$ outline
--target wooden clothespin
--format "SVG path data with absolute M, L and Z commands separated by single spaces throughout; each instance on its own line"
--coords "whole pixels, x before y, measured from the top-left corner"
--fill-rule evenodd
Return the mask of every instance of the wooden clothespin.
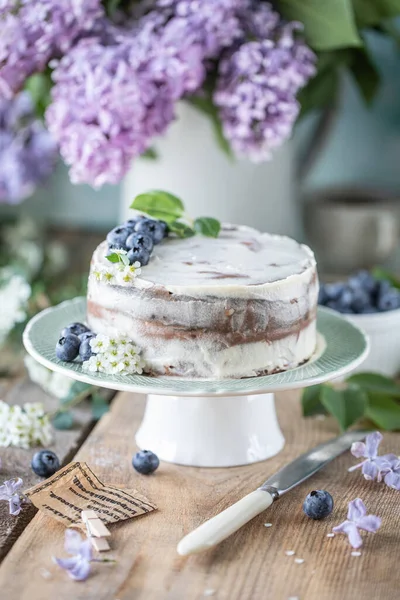
M 86 510 L 81 513 L 83 522 L 85 523 L 87 532 L 95 549 L 100 552 L 110 550 L 110 546 L 105 538 L 111 535 L 110 531 L 109 531 L 95 511 L 91 510 Z

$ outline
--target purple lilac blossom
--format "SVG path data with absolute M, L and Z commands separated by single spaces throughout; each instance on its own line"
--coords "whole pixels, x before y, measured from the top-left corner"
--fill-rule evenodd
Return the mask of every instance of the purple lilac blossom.
M 22 485 L 24 481 L 20 478 L 16 478 L 11 480 L 5 481 L 0 487 L 0 500 L 4 500 L 9 502 L 9 512 L 11 515 L 16 516 L 20 513 L 21 509 L 21 498 L 18 490 Z
M 342 533 L 348 536 L 348 540 L 352 547 L 357 549 L 362 546 L 362 539 L 358 530 L 360 529 L 374 533 L 381 527 L 381 518 L 373 515 L 367 515 L 367 510 L 364 503 L 360 498 L 357 498 L 348 504 L 348 511 L 347 520 L 332 529 L 333 533 Z
M 149 146 L 153 136 L 164 132 L 174 116 L 173 101 L 166 86 L 156 82 L 146 68 L 145 49 L 138 47 L 139 52 L 135 54 L 132 44 L 122 43 L 105 47 L 96 38 L 82 41 L 60 61 L 53 73 L 54 85 L 52 92 L 53 101 L 46 113 L 47 126 L 59 144 L 61 154 L 67 164 L 71 166 L 70 176 L 73 183 L 89 183 L 97 188 L 106 183 L 118 183 L 129 169 L 132 159 L 145 151 Z
M 154 137 L 163 133 L 174 118 L 174 102 L 185 95 L 194 92 L 203 84 L 206 74 L 205 61 L 234 40 L 240 32 L 234 10 L 242 0 L 224 0 L 200 2 L 183 0 L 167 2 L 159 0 L 154 6 L 155 10 L 143 15 L 134 26 L 126 29 L 109 26 L 105 35 L 97 39 L 83 40 L 59 62 L 53 74 L 54 85 L 52 93 L 53 102 L 46 112 L 46 121 L 49 129 L 59 143 L 61 155 L 71 168 L 70 175 L 73 183 L 88 183 L 98 188 L 105 183 L 118 183 L 130 167 L 132 160 L 150 147 Z
M 66 570 L 70 578 L 77 581 L 83 581 L 87 579 L 91 569 L 90 563 L 93 558 L 93 553 L 91 541 L 89 538 L 82 540 L 81 536 L 78 532 L 68 528 L 65 532 L 65 545 L 64 545 L 66 552 L 72 556 L 71 558 L 61 559 L 54 557 L 53 559 L 55 563 L 63 569 Z
M 252 21 L 248 13 L 242 22 L 249 36 L 258 39 L 244 42 L 237 48 L 227 54 L 220 62 L 216 87 L 213 98 L 219 110 L 224 135 L 237 156 L 248 158 L 254 162 L 260 162 L 270 159 L 272 150 L 289 138 L 300 109 L 296 96 L 298 92 L 316 72 L 316 57 L 307 45 L 300 39 L 296 39 L 296 33 L 303 28 L 299 23 L 282 23 L 270 6 L 264 4 L 262 9 L 254 11 Z
M 243 0 L 155 0 L 151 5 L 154 9 L 158 9 L 168 20 L 164 27 L 166 31 L 166 37 L 173 41 L 173 32 L 180 32 L 179 36 L 185 31 L 195 42 L 201 46 L 204 59 L 217 58 L 223 48 L 231 46 L 234 41 L 242 36 L 242 28 L 237 14 L 247 2 Z
M 54 169 L 57 157 L 57 149 L 54 140 L 41 123 L 35 118 L 32 102 L 28 92 L 23 92 L 10 100 L 0 100 L 0 203 L 18 203 L 33 193 L 37 186 L 43 183 L 50 175 Z
M 23 86 L 25 79 L 34 73 L 43 70 L 51 58 L 59 56 L 69 50 L 81 35 L 90 33 L 95 25 L 97 20 L 103 16 L 103 10 L 100 0 L 36 0 L 19 0 L 18 8 L 14 10 L 15 3 L 3 0 L 0 6 L 0 27 L 1 31 L 0 42 L 0 97 L 10 97 Z

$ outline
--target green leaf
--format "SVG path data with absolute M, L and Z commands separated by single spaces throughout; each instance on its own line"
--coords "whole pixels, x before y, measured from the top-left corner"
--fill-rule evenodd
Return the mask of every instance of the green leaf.
M 344 431 L 364 415 L 367 407 L 368 398 L 364 391 L 357 386 L 350 386 L 345 390 L 336 390 L 328 386 L 324 386 L 321 395 L 321 402 L 326 409 L 338 422 L 341 430 Z
M 351 0 L 281 0 L 280 5 L 280 9 L 285 18 L 303 23 L 305 28 L 305 35 L 307 40 L 311 47 L 317 50 L 329 50 L 338 48 L 362 46 L 362 42 L 357 30 L 353 8 Z
M 217 238 L 221 229 L 221 225 L 219 221 L 214 218 L 204 217 L 200 217 L 195 220 L 194 225 L 194 229 L 199 233 L 205 236 L 210 237 Z
M 338 69 L 335 67 L 329 70 L 327 69 L 318 73 L 314 78 L 310 80 L 306 87 L 301 90 L 297 96 L 301 109 L 300 118 L 307 114 L 313 110 L 317 110 L 334 104 L 338 96 L 339 88 L 339 74 Z
M 400 280 L 397 278 L 391 273 L 379 267 L 372 269 L 372 273 L 375 278 L 382 280 L 386 280 L 390 282 L 392 286 L 398 289 L 400 289 Z
M 400 404 L 396 402 L 393 398 L 374 392 L 368 393 L 368 405 L 366 411 L 366 416 L 378 427 L 389 431 L 400 430 Z
M 351 61 L 350 70 L 355 81 L 366 103 L 370 105 L 374 98 L 378 89 L 380 81 L 380 75 L 366 48 L 353 50 L 352 63 Z
M 141 158 L 145 158 L 147 159 L 154 160 L 158 158 L 158 155 L 155 149 L 154 148 L 150 148 L 144 152 L 141 156 Z
M 179 198 L 168 192 L 159 190 L 151 190 L 151 191 L 138 195 L 134 200 L 130 207 L 145 213 L 157 219 L 161 219 L 169 223 L 181 217 L 184 212 L 184 207 L 182 202 Z
M 28 78 L 25 83 L 25 89 L 29 92 L 36 107 L 37 112 L 39 116 L 43 117 L 46 109 L 51 101 L 51 94 L 52 82 L 50 73 L 50 69 L 44 73 L 37 73 Z
M 400 14 L 400 0 L 352 0 L 352 1 L 357 23 L 362 27 L 377 25 L 383 20 L 392 18 Z
M 213 126 L 215 137 L 219 147 L 229 158 L 233 159 L 233 154 L 230 146 L 223 133 L 221 121 L 219 117 L 218 111 L 214 104 L 210 93 L 204 96 L 193 96 L 187 99 L 189 103 L 209 117 Z
M 375 373 L 364 372 L 366 373 L 358 373 L 349 377 L 347 380 L 348 383 L 355 384 L 367 392 L 374 392 L 396 398 L 400 398 L 400 387 L 394 379 Z
M 65 412 L 60 412 L 55 415 L 52 420 L 52 424 L 55 429 L 62 430 L 66 430 L 71 429 L 74 423 L 74 419 L 72 413 L 69 411 L 63 411 Z
M 109 404 L 105 398 L 100 394 L 93 394 L 92 399 L 92 413 L 94 420 L 98 420 L 105 414 L 109 411 Z
M 324 407 L 321 403 L 321 395 L 322 391 L 325 386 L 321 384 L 317 385 L 311 386 L 304 390 L 301 399 L 303 412 L 303 416 L 306 417 L 313 416 L 313 415 L 325 413 L 326 411 Z
M 68 404 L 74 401 L 76 397 L 85 394 L 89 394 L 91 389 L 95 386 L 83 382 L 75 381 L 72 385 L 67 395 L 59 400 L 62 405 Z
M 190 227 L 184 223 L 178 221 L 174 221 L 174 222 L 168 224 L 168 228 L 170 232 L 175 233 L 178 237 L 183 238 L 191 237 L 195 235 L 195 230 Z
M 106 258 L 112 263 L 116 263 L 120 262 L 119 255 L 115 253 L 110 253 L 112 254 L 106 255 Z

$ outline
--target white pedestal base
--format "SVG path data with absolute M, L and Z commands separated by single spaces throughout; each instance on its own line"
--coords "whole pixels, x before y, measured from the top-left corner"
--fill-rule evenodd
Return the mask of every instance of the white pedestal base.
M 141 449 L 153 450 L 162 460 L 188 466 L 207 467 L 224 467 L 244 465 L 264 460 L 277 454 L 284 447 L 284 439 L 277 420 L 273 393 L 261 394 L 263 395 L 223 397 L 193 397 L 149 395 L 143 421 L 136 435 L 136 442 Z

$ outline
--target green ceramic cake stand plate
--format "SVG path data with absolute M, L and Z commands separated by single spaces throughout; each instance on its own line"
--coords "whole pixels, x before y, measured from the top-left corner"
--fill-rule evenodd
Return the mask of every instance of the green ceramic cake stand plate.
M 74 321 L 85 321 L 86 311 L 86 298 L 76 298 L 40 312 L 28 323 L 23 338 L 26 349 L 39 363 L 74 379 L 102 387 L 118 390 L 147 394 L 148 398 L 144 419 L 136 435 L 138 447 L 150 449 L 158 454 L 160 458 L 172 462 L 194 466 L 231 466 L 264 460 L 280 451 L 284 443 L 275 412 L 273 392 L 306 387 L 341 377 L 355 369 L 368 355 L 368 341 L 364 333 L 336 312 L 320 307 L 317 318 L 318 340 L 316 352 L 306 364 L 285 372 L 252 378 L 212 380 L 175 378 L 166 376 L 154 377 L 142 375 L 112 375 L 84 372 L 79 363 L 66 363 L 56 359 L 55 346 L 62 328 Z

